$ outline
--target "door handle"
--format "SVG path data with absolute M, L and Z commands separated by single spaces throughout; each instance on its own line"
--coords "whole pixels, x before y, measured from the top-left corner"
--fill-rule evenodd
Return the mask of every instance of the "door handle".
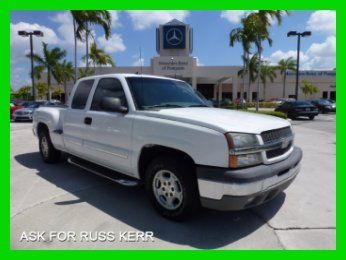
M 92 118 L 90 117 L 85 117 L 84 120 L 84 124 L 89 125 L 91 125 L 92 121 Z

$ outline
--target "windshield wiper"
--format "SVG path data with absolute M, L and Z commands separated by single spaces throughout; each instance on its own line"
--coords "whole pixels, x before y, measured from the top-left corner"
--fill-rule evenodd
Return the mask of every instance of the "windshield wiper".
M 173 104 L 161 104 L 159 105 L 146 106 L 142 107 L 145 109 L 160 108 L 180 108 L 184 107 L 179 105 Z

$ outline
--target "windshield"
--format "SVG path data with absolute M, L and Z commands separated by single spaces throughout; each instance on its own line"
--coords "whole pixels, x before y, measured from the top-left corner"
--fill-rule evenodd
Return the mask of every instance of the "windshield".
M 44 103 L 35 103 L 31 104 L 25 107 L 28 108 L 37 108 L 43 104 Z
M 137 107 L 137 109 L 143 110 L 144 109 L 163 108 L 186 107 L 205 107 L 207 106 L 203 100 L 197 95 L 192 87 L 185 82 L 166 79 L 149 78 L 141 77 L 128 77 L 127 80 L 130 88 Z
M 321 99 L 322 100 L 318 100 L 317 102 L 322 105 L 330 105 L 331 103 L 331 102 L 327 100 Z

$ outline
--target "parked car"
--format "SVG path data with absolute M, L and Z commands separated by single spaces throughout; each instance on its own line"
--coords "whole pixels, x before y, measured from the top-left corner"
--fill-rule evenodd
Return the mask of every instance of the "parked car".
M 299 100 L 295 101 L 287 101 L 277 107 L 275 110 L 276 111 L 282 112 L 286 114 L 289 118 L 294 119 L 298 117 L 307 117 L 311 120 L 313 120 L 315 116 L 317 116 L 319 112 L 317 108 L 314 105 L 307 101 L 302 100 Z
M 13 119 L 15 122 L 20 121 L 32 121 L 33 119 L 33 114 L 35 110 L 46 103 L 47 102 L 41 101 L 39 102 L 33 102 L 25 107 L 22 108 L 17 110 L 13 113 Z
M 285 103 L 285 99 L 283 98 L 273 98 L 268 101 L 269 102 L 275 103 L 279 105 L 283 103 L 284 101 Z
M 324 99 L 317 99 L 319 100 L 315 100 L 311 101 L 312 104 L 316 106 L 321 113 L 335 112 L 336 110 L 336 104 L 329 101 L 330 100 Z
M 259 205 L 274 198 L 291 184 L 299 172 L 302 150 L 294 145 L 294 137 L 289 121 L 275 117 L 246 112 L 208 107 L 196 94 L 193 88 L 184 81 L 162 77 L 131 74 L 110 74 L 83 78 L 77 81 L 72 91 L 68 107 L 40 107 L 34 112 L 33 133 L 38 136 L 40 153 L 44 163 L 54 163 L 60 161 L 62 151 L 68 155 L 68 161 L 72 164 L 124 185 L 135 185 L 143 183 L 152 204 L 157 211 L 165 217 L 176 220 L 193 214 L 200 205 L 217 210 L 241 210 Z
M 19 110 L 17 109 L 21 109 L 24 107 L 13 102 L 10 102 L 10 120 L 11 118 L 12 120 L 14 111 Z

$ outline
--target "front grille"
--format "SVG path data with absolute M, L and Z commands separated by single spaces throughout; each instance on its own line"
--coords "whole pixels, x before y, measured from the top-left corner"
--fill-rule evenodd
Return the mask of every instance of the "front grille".
M 286 127 L 284 128 L 277 129 L 266 131 L 261 133 L 262 141 L 263 139 L 264 144 L 277 141 L 283 138 L 291 137 L 292 136 L 292 132 L 290 127 Z
M 275 142 L 289 138 L 292 136 L 292 132 L 290 127 L 287 127 L 283 128 L 266 131 L 261 133 L 262 141 L 263 139 L 264 144 Z M 271 159 L 282 155 L 286 153 L 290 149 L 292 145 L 292 141 L 291 140 L 285 148 L 279 148 L 267 151 L 266 150 L 266 155 L 268 159 Z
M 18 111 L 14 114 L 19 115 L 25 115 L 30 113 L 26 111 L 25 111 Z
M 277 157 L 284 154 L 291 148 L 292 144 L 292 142 L 289 142 L 288 146 L 285 148 L 280 148 L 272 150 L 266 151 L 266 155 L 268 159 L 270 159 L 276 157 Z

